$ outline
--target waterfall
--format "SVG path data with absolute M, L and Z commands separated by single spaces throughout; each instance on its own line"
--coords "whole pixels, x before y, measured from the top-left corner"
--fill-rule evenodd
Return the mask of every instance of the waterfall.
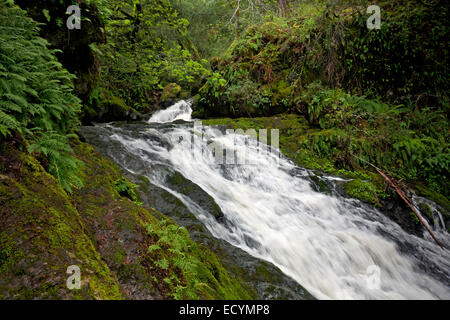
M 148 123 L 129 125 L 98 125 L 96 129 L 106 144 L 116 144 L 122 152 L 105 152 L 126 170 L 144 175 L 153 183 L 164 188 L 181 200 L 215 237 L 222 239 L 256 257 L 273 263 L 319 299 L 450 299 L 450 250 L 439 248 L 426 234 L 423 239 L 407 233 L 376 209 L 355 199 L 348 199 L 336 193 L 329 195 L 316 192 L 309 177 L 314 173 L 298 167 L 278 151 L 261 143 L 251 142 L 243 135 L 236 133 L 224 134 L 221 130 L 211 127 L 200 127 L 192 122 L 171 124 L 167 123 L 179 119 L 191 121 L 190 102 L 181 101 L 171 107 L 154 114 Z M 168 171 L 178 172 L 200 187 L 214 199 L 224 213 L 224 218 L 219 221 L 193 203 L 189 197 L 170 189 L 165 178 Z M 250 164 L 217 162 L 218 146 L 237 159 L 244 157 L 250 159 Z M 448 248 L 449 236 L 445 230 L 436 230 L 438 237 Z M 132 155 L 140 161 L 129 161 L 125 154 Z M 339 179 L 320 177 L 332 183 Z
M 176 120 L 180 120 L 189 121 L 191 120 L 191 115 L 192 111 L 191 106 L 192 102 L 190 101 L 181 100 L 172 106 L 166 109 L 158 111 L 152 115 L 152 116 L 149 120 L 150 123 L 154 122 L 155 123 L 163 123 L 172 122 Z

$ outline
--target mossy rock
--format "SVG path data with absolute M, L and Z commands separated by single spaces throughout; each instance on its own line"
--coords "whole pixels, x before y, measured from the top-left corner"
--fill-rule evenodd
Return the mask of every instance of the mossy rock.
M 174 172 L 169 174 L 166 178 L 166 182 L 171 189 L 190 197 L 192 200 L 206 211 L 213 215 L 217 219 L 223 218 L 223 214 L 220 208 L 214 199 L 200 187 L 182 175 L 178 172 Z
M 444 215 L 445 213 L 447 217 L 450 217 L 450 201 L 444 196 L 437 192 L 433 191 L 421 183 L 417 183 L 413 188 L 417 191 L 418 195 L 425 197 L 435 202 L 444 208 L 445 210 Z
M 180 93 L 182 92 L 182 88 L 178 84 L 174 83 L 169 83 L 163 90 L 161 94 L 160 101 L 161 106 L 166 107 L 167 107 L 175 103 L 178 98 L 180 97 Z
M 22 168 L 22 177 L 18 180 L 6 174 L 0 176 L 1 202 L 0 214 L 2 221 L 0 228 L 0 299 L 122 299 L 116 277 L 101 258 L 85 231 L 85 226 L 80 216 L 67 195 L 54 178 L 45 171 L 33 157 L 10 149 L 10 152 L 16 152 Z M 66 272 L 70 265 L 77 265 L 81 271 L 81 290 L 69 290 L 66 285 L 66 281 L 69 276 Z
M 373 205 L 378 205 L 377 189 L 372 183 L 368 181 L 364 181 L 360 179 L 356 179 L 349 182 L 344 185 L 344 189 L 347 195 L 351 197 L 357 198 Z

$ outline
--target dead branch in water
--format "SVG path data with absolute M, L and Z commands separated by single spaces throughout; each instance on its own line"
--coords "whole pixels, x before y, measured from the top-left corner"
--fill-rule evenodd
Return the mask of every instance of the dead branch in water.
M 426 229 L 432 237 L 437 244 L 443 249 L 444 249 L 443 245 L 438 240 L 433 233 L 418 211 L 412 204 L 401 188 L 396 185 L 383 171 L 374 165 L 365 160 L 358 157 L 359 156 L 352 155 L 356 158 L 368 164 L 374 168 L 383 178 L 397 193 L 403 200 L 412 210 L 415 215 Z

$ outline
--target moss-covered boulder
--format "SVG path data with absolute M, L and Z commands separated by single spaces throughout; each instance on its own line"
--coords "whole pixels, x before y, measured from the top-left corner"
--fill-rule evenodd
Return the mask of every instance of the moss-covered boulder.
M 162 92 L 161 93 L 160 99 L 160 103 L 159 103 L 161 107 L 169 107 L 169 106 L 174 104 L 180 97 L 182 90 L 181 86 L 175 83 L 171 83 L 164 87 L 164 88 Z
M 0 175 L 0 299 L 118 299 L 122 298 L 116 277 L 102 259 L 86 232 L 85 225 L 70 199 L 53 176 L 49 175 L 33 157 L 11 149 L 8 153 L 8 159 L 18 170 L 4 170 Z M 77 265 L 81 271 L 81 290 L 69 290 L 66 285 L 67 277 L 67 267 Z
M 356 179 L 349 182 L 344 185 L 344 189 L 348 196 L 360 199 L 364 201 L 373 205 L 380 204 L 377 195 L 377 187 L 373 185 L 373 183 L 359 179 Z
M 198 205 L 207 212 L 214 216 L 216 219 L 220 219 L 224 216 L 222 211 L 214 199 L 210 195 L 197 185 L 188 179 L 178 172 L 170 172 L 166 178 L 166 182 L 170 189 L 176 191 L 189 197 Z

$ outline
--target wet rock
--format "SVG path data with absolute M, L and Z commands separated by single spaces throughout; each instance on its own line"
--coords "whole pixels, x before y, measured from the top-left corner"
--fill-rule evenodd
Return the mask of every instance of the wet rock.
M 178 101 L 180 96 L 181 88 L 178 84 L 174 83 L 169 83 L 163 90 L 161 94 L 160 101 L 160 107 L 165 108 L 169 107 Z
M 212 197 L 208 194 L 201 188 L 178 172 L 171 172 L 166 178 L 166 183 L 169 188 L 187 196 L 190 198 L 207 212 L 214 216 L 217 220 L 223 217 L 223 214 L 220 208 Z

